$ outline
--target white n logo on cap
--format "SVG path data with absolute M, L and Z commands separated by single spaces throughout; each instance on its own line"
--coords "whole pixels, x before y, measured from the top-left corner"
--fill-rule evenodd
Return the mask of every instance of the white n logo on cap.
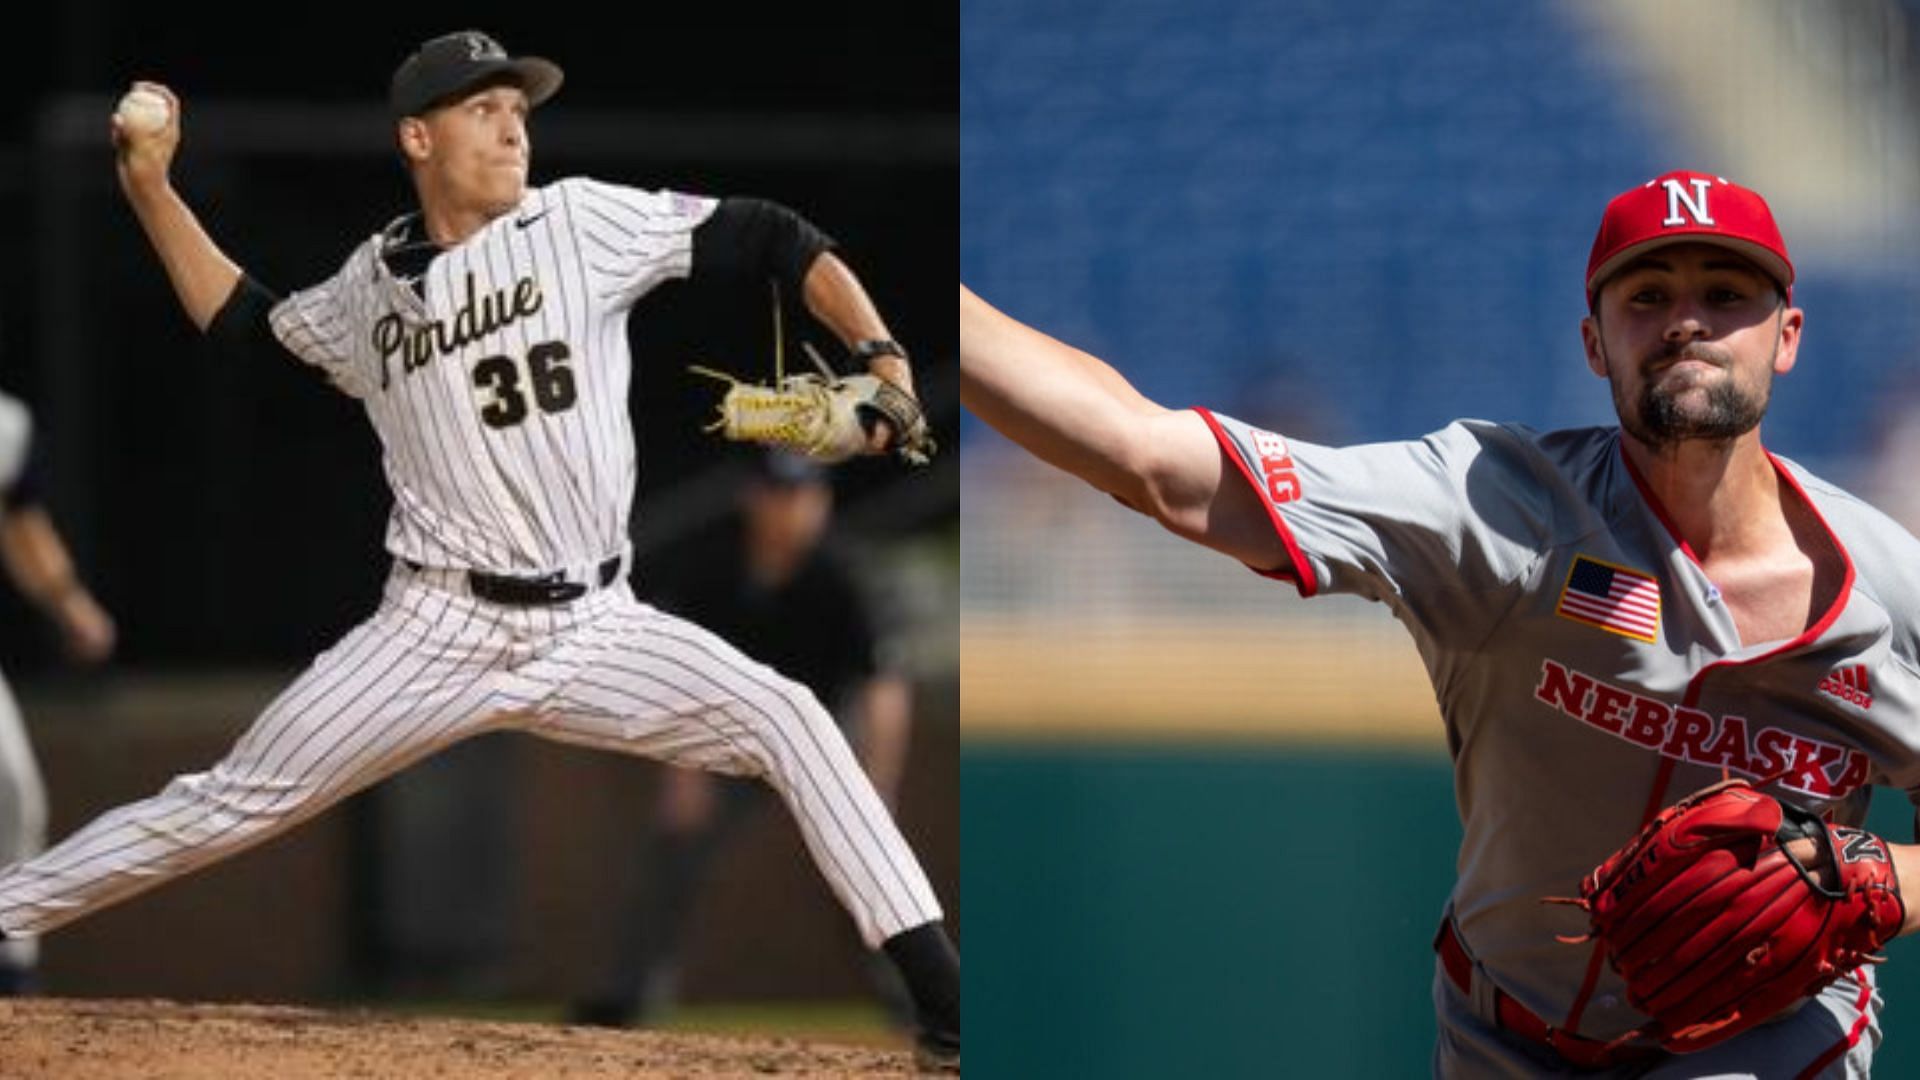
M 1693 197 L 1689 197 L 1683 189 L 1680 180 L 1670 179 L 1663 181 L 1668 197 L 1668 216 L 1662 221 L 1662 226 L 1676 226 L 1688 224 L 1680 212 L 1683 205 L 1695 223 L 1711 227 L 1716 224 L 1709 212 L 1707 195 L 1712 181 L 1701 178 L 1696 178 L 1689 181 L 1693 188 Z

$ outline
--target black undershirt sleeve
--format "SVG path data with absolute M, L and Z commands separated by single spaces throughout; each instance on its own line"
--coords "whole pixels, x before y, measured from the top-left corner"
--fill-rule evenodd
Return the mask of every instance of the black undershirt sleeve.
M 214 354 L 223 358 L 240 357 L 280 348 L 280 343 L 272 331 L 269 317 L 272 307 L 281 299 L 254 278 L 243 274 L 226 300 L 205 329 L 204 341 Z
M 693 230 L 692 280 L 700 284 L 715 280 L 749 281 L 771 279 L 778 281 L 787 296 L 801 297 L 805 276 L 817 255 L 837 247 L 831 237 L 787 207 L 771 201 L 748 197 L 723 198 L 712 214 Z

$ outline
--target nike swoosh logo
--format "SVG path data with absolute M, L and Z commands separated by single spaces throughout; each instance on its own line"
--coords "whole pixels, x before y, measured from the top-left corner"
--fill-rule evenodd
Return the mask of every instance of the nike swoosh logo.
M 550 213 L 550 209 L 545 209 L 533 214 L 516 218 L 515 223 L 516 227 L 524 229 L 530 226 Z

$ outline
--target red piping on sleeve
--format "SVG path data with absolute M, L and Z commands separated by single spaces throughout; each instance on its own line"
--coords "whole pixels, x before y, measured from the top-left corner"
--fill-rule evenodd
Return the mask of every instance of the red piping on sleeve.
M 1289 527 L 1279 513 L 1277 508 L 1267 497 L 1264 483 L 1253 474 L 1239 453 L 1236 446 L 1212 413 L 1204 408 L 1194 406 L 1194 410 L 1209 427 L 1226 457 L 1236 468 L 1242 477 L 1255 491 L 1288 555 L 1290 566 L 1269 570 L 1249 566 L 1250 570 L 1264 577 L 1292 582 L 1302 597 L 1311 597 L 1317 593 L 1317 582 Z

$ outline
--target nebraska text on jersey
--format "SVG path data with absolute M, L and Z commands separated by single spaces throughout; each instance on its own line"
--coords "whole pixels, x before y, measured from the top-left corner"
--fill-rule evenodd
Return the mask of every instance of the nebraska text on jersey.
M 1716 717 L 1704 711 L 1674 705 L 1612 685 L 1549 659 L 1543 661 L 1541 679 L 1534 693 L 1538 699 L 1587 724 L 1632 743 L 1682 761 L 1712 767 L 1721 767 L 1754 778 L 1779 774 L 1779 785 L 1824 799 L 1841 798 L 1868 782 L 1869 758 L 1858 750 L 1773 727 L 1751 732 L 1747 718 L 1730 714 Z
M 1556 613 L 1570 619 L 1649 643 L 1657 640 L 1660 611 L 1659 585 L 1654 577 L 1580 554 L 1572 564 L 1556 605 Z

